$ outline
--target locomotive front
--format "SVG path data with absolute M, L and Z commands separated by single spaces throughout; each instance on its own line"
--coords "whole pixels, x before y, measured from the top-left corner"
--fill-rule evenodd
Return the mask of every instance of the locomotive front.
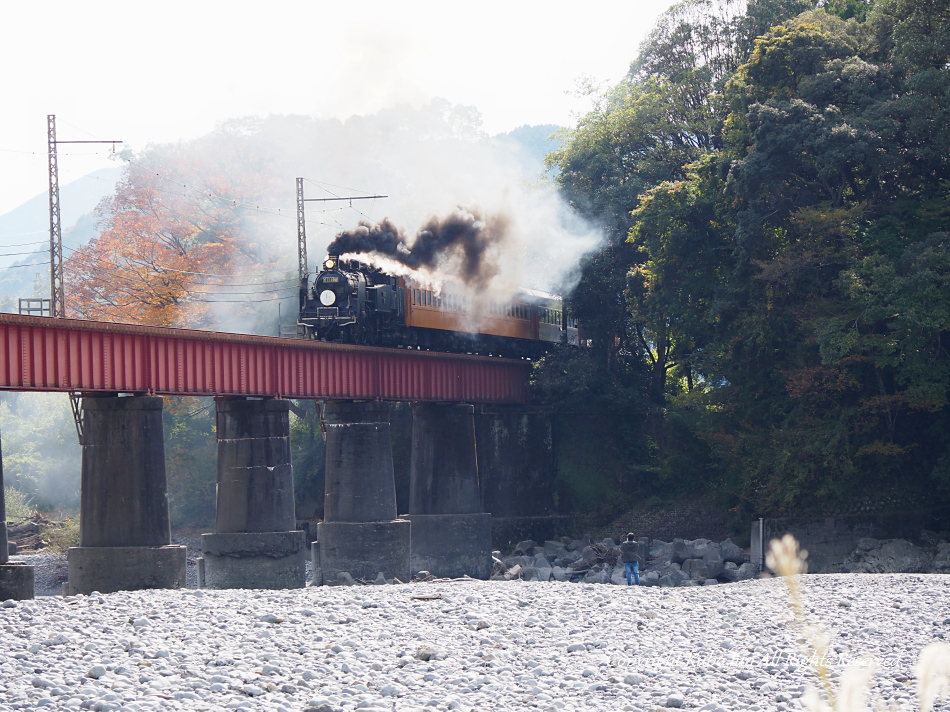
M 330 256 L 324 262 L 321 270 L 316 276 L 308 299 L 299 316 L 299 322 L 307 327 L 313 338 L 332 341 L 345 340 L 342 330 L 357 325 L 365 309 L 366 297 L 366 276 L 358 270 L 346 269 L 335 256 Z

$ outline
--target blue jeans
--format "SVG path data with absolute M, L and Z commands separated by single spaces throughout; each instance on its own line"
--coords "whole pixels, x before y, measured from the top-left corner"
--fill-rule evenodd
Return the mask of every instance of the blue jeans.
M 639 585 L 639 562 L 625 562 L 625 571 L 627 583 L 628 586 L 635 584 L 635 585 Z

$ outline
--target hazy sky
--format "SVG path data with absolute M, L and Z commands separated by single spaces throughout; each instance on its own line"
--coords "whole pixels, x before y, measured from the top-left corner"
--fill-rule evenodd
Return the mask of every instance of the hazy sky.
M 0 70 L 4 111 L 0 115 L 0 215 L 47 189 L 47 114 L 56 114 L 59 140 L 119 139 L 135 150 L 156 142 L 172 142 L 207 133 L 223 120 L 250 115 L 303 114 L 324 118 L 373 113 L 398 103 L 421 105 L 438 96 L 479 109 L 485 131 L 494 134 L 526 124 L 568 124 L 589 105 L 574 93 L 582 76 L 610 85 L 620 79 L 658 15 L 672 4 L 667 0 L 558 1 L 486 0 L 470 3 L 419 0 L 343 2 L 275 0 L 242 3 L 217 0 L 166 0 L 155 2 L 49 0 L 35 3 L 10 0 L 0 5 Z M 59 146 L 61 185 L 107 164 L 108 146 Z M 315 166 L 312 177 L 334 183 Z

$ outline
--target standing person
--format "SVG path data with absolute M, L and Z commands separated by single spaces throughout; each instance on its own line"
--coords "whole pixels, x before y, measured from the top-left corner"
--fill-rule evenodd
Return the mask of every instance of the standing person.
M 640 562 L 639 549 L 639 544 L 635 539 L 634 533 L 628 533 L 624 542 L 620 544 L 621 554 L 621 558 L 625 566 L 625 572 L 628 586 L 633 585 L 639 585 L 639 566 Z

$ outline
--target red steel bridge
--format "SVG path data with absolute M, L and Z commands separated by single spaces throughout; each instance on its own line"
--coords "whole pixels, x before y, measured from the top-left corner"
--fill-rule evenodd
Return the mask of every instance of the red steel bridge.
M 165 395 L 272 397 L 329 400 L 367 400 L 517 404 L 528 402 L 529 362 L 489 357 L 336 344 L 303 340 L 7 314 L 0 314 L 0 390 L 24 391 L 105 392 Z

